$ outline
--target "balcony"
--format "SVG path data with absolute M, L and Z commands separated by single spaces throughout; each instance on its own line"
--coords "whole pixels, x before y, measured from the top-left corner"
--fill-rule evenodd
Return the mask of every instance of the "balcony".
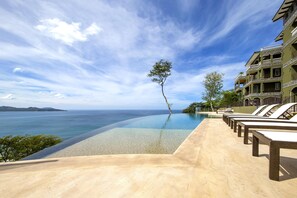
M 274 58 L 273 61 L 273 65 L 277 65 L 280 64 L 281 66 L 282 62 L 282 59 L 280 58 Z
M 297 32 L 297 27 L 295 27 L 291 32 L 292 36 L 294 36 Z
M 283 44 L 283 48 L 285 48 L 286 47 L 294 41 L 296 41 L 297 35 L 297 34 L 296 34 L 292 35 L 292 36 L 287 42 Z
M 263 63 L 262 64 L 266 66 L 267 65 L 271 65 L 272 64 L 271 59 L 266 59 L 268 60 L 263 60 Z
M 261 77 L 263 78 L 252 78 L 246 81 L 248 82 L 244 85 L 245 87 L 251 84 L 251 83 L 255 83 L 270 82 L 281 81 L 281 77 L 275 77 L 265 78 Z
M 284 83 L 283 85 L 283 89 L 284 88 L 297 85 L 297 80 L 293 80 L 287 83 Z
M 280 45 L 271 45 L 273 46 L 269 46 L 261 48 L 261 51 L 266 51 L 273 50 L 283 47 Z
M 272 77 L 268 78 L 260 78 L 259 80 L 262 82 L 270 82 L 277 81 L 281 81 L 281 77 Z
M 255 64 L 248 66 L 246 72 L 248 73 L 249 72 L 256 71 L 260 68 L 261 64 Z
M 262 64 L 262 67 L 265 67 L 275 65 L 273 66 L 278 65 L 282 65 L 282 61 L 281 58 L 274 58 L 271 60 L 272 59 L 268 60 L 264 60 Z
M 295 64 L 297 63 L 297 57 L 293 58 L 286 62 L 283 66 L 283 68 L 284 68 L 290 65 Z
M 249 73 L 254 71 L 258 71 L 260 68 L 265 67 L 269 67 L 278 65 L 282 65 L 282 59 L 280 58 L 275 58 L 271 59 L 263 60 L 262 64 L 256 64 L 248 66 L 246 72 Z
M 235 91 L 236 93 L 241 92 L 242 92 L 243 88 L 244 87 L 235 87 Z
M 281 92 L 280 91 L 278 92 L 272 92 L 258 93 L 252 93 L 244 96 L 247 97 L 269 97 L 273 96 L 271 97 L 276 96 L 281 96 Z
M 242 74 L 240 74 L 235 78 L 235 82 L 241 82 L 246 80 L 246 75 Z

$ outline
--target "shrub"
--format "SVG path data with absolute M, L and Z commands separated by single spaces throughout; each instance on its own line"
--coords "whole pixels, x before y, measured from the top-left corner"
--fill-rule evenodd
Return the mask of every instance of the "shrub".
M 0 139 L 0 161 L 5 161 L 3 162 L 12 161 L 16 161 L 28 156 L 41 150 L 59 143 L 62 141 L 60 137 L 49 135 L 42 135 L 28 136 L 30 135 L 22 136 L 13 136 L 9 135 L 11 136 L 5 136 L 1 138 Z

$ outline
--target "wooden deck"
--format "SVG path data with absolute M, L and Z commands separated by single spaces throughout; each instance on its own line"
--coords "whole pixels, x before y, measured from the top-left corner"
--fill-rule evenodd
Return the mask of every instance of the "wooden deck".
M 241 139 L 220 119 L 205 119 L 185 141 L 173 155 L 115 155 L 61 158 L 12 163 L 0 165 L 0 191 L 1 197 L 117 197 L 297 197 L 297 150 L 281 150 L 281 174 L 279 182 L 268 179 L 268 146 L 260 144 L 260 157 L 252 157 L 252 144 L 244 145 Z

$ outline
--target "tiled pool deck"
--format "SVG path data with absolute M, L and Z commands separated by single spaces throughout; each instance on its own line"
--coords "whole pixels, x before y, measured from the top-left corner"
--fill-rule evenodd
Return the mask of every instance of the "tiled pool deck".
M 173 155 L 132 155 L 116 155 L 94 156 L 61 158 L 12 163 L 0 165 L 0 197 L 297 197 L 297 150 L 281 150 L 281 158 L 282 174 L 280 183 L 268 179 L 268 161 L 267 157 L 268 147 L 264 145 L 260 146 L 261 157 L 252 157 L 251 150 L 251 145 L 244 145 L 241 139 L 220 119 L 205 119 L 184 142 Z

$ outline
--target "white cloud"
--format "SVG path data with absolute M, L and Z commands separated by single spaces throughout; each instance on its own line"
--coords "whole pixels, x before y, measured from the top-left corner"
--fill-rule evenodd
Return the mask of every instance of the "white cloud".
M 63 94 L 59 93 L 54 93 L 53 96 L 60 99 L 65 98 L 65 96 Z
M 46 19 L 40 20 L 40 24 L 34 27 L 37 29 L 42 32 L 43 32 L 48 36 L 53 38 L 57 40 L 59 40 L 68 45 L 72 45 L 75 42 L 79 41 L 83 42 L 88 40 L 88 36 L 97 34 L 103 30 L 94 23 L 83 31 L 80 29 L 81 23 L 74 22 L 68 23 L 57 18 L 52 18 L 54 19 Z
M 240 25 L 244 24 L 249 25 L 247 30 L 251 30 L 253 28 L 259 28 L 258 24 L 263 21 L 264 18 L 271 20 L 272 16 L 267 15 L 268 11 L 276 10 L 280 4 L 279 0 L 278 1 L 262 0 L 263 1 L 254 0 L 240 1 L 228 0 L 222 8 L 217 12 L 217 16 L 221 16 L 225 13 L 224 19 L 219 17 L 215 18 L 206 22 L 216 26 L 208 28 L 207 35 L 204 36 L 207 37 L 206 42 L 202 45 L 208 46 L 214 43 L 220 39 L 226 36 L 236 28 Z M 261 26 L 262 27 L 267 24 L 262 23 Z
M 94 23 L 92 23 L 91 26 L 90 26 L 84 31 L 85 35 L 94 35 L 102 31 L 103 30 Z
M 16 98 L 12 95 L 14 94 L 8 94 L 2 97 L 1 98 L 1 99 L 6 100 L 13 100 Z
M 21 69 L 23 68 L 17 67 L 13 69 L 13 73 L 22 72 L 25 70 Z
M 273 4 L 268 0 L 262 0 L 258 9 L 256 0 L 247 0 L 234 3 L 234 7 L 229 5 L 235 1 L 225 0 L 220 9 L 216 10 L 216 15 L 204 16 L 193 25 L 170 18 L 158 8 L 146 1 L 91 1 L 87 3 L 83 1 L 75 0 L 71 3 L 55 0 L 50 1 L 33 1 L 32 5 L 20 0 L 17 5 L 6 1 L 13 9 L 9 10 L 0 5 L 0 28 L 9 33 L 15 42 L 9 42 L 10 38 L 0 41 L 0 60 L 9 64 L 0 68 L 0 87 L 4 94 L 12 91 L 17 97 L 18 104 L 24 106 L 54 106 L 62 108 L 119 109 L 135 108 L 142 109 L 149 108 L 153 109 L 166 108 L 159 85 L 150 81 L 146 75 L 153 64 L 161 58 L 172 60 L 174 70 L 165 87 L 165 92 L 168 96 L 169 102 L 174 104 L 174 108 L 182 108 L 194 101 L 199 101 L 203 91 L 202 82 L 205 74 L 212 71 L 219 71 L 225 73 L 224 80 L 225 89 L 232 88 L 234 79 L 238 73 L 244 69 L 242 58 L 226 51 L 219 53 L 207 54 L 217 49 L 208 50 L 205 47 L 214 44 L 218 45 L 233 30 L 250 17 L 259 19 L 248 23 L 252 26 L 267 15 L 267 11 L 261 12 L 265 4 Z M 202 1 L 189 0 L 185 1 L 179 0 L 183 14 L 193 14 Z M 16 65 L 22 65 L 15 68 L 15 72 L 27 71 L 29 75 L 14 75 L 10 69 Z M 195 51 L 206 49 L 202 55 Z M 234 8 L 230 15 L 226 10 Z M 245 11 L 245 5 L 251 12 Z M 14 99 L 13 95 L 5 96 Z M 91 39 L 93 42 L 83 42 Z M 77 41 L 81 45 L 74 45 Z

